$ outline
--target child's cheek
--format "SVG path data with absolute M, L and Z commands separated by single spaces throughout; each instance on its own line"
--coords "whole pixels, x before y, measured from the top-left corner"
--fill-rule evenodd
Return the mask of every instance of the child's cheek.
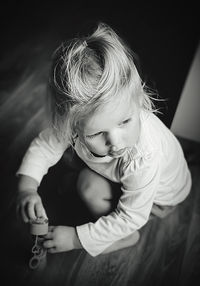
M 129 131 L 129 141 L 131 145 L 135 145 L 133 144 L 137 143 L 138 140 L 140 135 L 140 128 L 139 124 L 136 125 L 131 127 L 131 129 Z
M 91 141 L 89 140 L 86 141 L 86 145 L 89 150 L 100 155 L 105 155 L 105 154 L 107 151 L 107 147 L 105 146 L 105 142 L 103 140 L 99 139 L 92 139 Z
M 87 147 L 88 148 L 91 150 L 92 149 L 94 149 L 96 144 L 95 145 L 95 140 L 85 139 L 85 144 Z
M 99 140 L 98 140 L 92 139 L 94 140 L 89 140 L 87 141 L 87 145 L 92 149 L 100 148 L 99 147 L 100 145 Z

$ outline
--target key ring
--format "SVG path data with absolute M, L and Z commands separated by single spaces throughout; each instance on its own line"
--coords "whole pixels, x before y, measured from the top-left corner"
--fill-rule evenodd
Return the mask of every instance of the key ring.
M 34 255 L 29 261 L 29 266 L 31 269 L 35 269 L 39 266 L 40 262 L 40 260 L 41 260 L 39 256 Z
M 31 250 L 31 251 L 33 254 L 37 254 L 39 251 L 38 241 L 38 237 L 36 234 L 35 241 L 35 242 Z
M 38 247 L 37 251 L 31 252 L 34 254 L 32 258 L 29 261 L 29 267 L 32 269 L 36 269 L 39 265 L 42 259 L 44 259 L 46 255 L 46 249 L 45 251 L 42 247 Z M 35 247 L 34 245 L 33 248 Z
M 38 218 L 35 220 L 31 220 L 30 223 L 30 233 L 35 236 L 35 241 L 31 251 L 33 255 L 31 259 L 29 261 L 29 265 L 30 269 L 34 269 L 38 268 L 40 264 L 43 261 L 45 264 L 45 260 L 47 252 L 43 247 L 42 244 L 43 238 L 42 236 L 47 234 L 48 232 L 48 219 L 42 218 Z
M 38 246 L 36 245 L 35 244 L 32 248 L 31 252 L 35 255 L 39 254 L 40 250 Z

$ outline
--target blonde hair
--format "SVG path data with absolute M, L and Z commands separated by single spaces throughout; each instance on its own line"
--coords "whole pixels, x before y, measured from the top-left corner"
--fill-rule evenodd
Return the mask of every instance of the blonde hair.
M 78 122 L 85 117 L 113 98 L 120 95 L 120 91 L 124 88 L 130 88 L 131 94 L 134 98 L 134 100 L 140 102 L 140 107 L 153 113 L 154 107 L 151 99 L 151 95 L 141 79 L 134 63 L 135 55 L 117 34 L 109 26 L 104 23 L 99 23 L 96 30 L 90 35 L 83 37 L 75 38 L 60 45 L 54 54 L 51 72 L 50 82 L 51 106 L 53 128 L 58 138 L 67 138 L 73 145 L 73 139 L 76 135 L 76 130 Z

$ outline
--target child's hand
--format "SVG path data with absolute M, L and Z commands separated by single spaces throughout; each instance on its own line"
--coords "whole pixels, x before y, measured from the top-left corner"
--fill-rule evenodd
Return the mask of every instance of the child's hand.
M 78 237 L 76 231 L 74 227 L 62 226 L 51 226 L 50 225 L 48 234 L 45 237 L 45 241 L 43 244 L 44 248 L 47 248 L 49 253 L 53 253 L 67 251 L 74 249 L 82 248 Z
M 38 217 L 42 217 L 47 218 L 47 216 L 41 200 L 41 198 L 37 192 L 38 191 L 32 190 L 27 190 L 29 191 L 24 191 L 18 192 L 17 199 L 17 211 L 20 213 L 23 220 L 26 223 L 31 219 L 35 220 Z

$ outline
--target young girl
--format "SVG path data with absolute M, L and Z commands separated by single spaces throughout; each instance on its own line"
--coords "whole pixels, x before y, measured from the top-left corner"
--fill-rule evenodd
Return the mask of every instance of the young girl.
M 154 107 L 146 88 L 139 75 L 134 62 L 134 56 L 127 46 L 111 28 L 105 24 L 100 23 L 95 31 L 90 35 L 83 38 L 76 38 L 60 46 L 57 50 L 54 57 L 50 82 L 51 92 L 52 126 L 43 131 L 39 135 L 31 144 L 17 173 L 19 177 L 18 207 L 25 222 L 38 217 L 47 217 L 37 190 L 43 177 L 47 173 L 49 168 L 58 162 L 68 148 L 72 146 L 75 152 L 86 164 L 80 172 L 77 183 L 77 191 L 97 221 L 75 227 L 61 226 L 51 226 L 43 246 L 51 253 L 71 250 L 77 248 L 83 248 L 93 256 L 111 251 L 135 244 L 139 238 L 139 229 L 147 223 L 151 213 L 159 217 L 163 217 L 170 213 L 174 207 L 185 199 L 189 193 L 191 186 L 191 176 L 180 145 L 176 138 L 154 113 Z M 117 188 L 113 188 L 116 182 L 121 189 L 120 194 Z M 118 201 L 113 209 L 113 203 L 118 195 Z

